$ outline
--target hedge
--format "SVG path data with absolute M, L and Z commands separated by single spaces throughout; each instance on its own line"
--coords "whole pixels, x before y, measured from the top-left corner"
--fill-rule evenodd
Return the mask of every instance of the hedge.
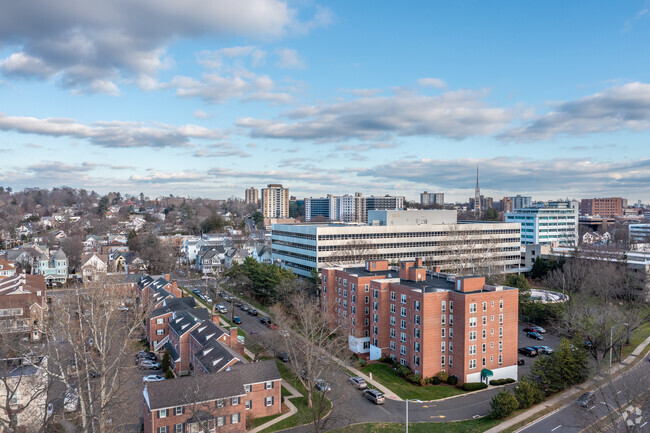
M 487 388 L 488 385 L 482 382 L 467 382 L 462 385 L 461 389 L 465 391 L 475 391 Z
M 433 385 L 438 385 L 442 382 L 440 378 L 433 376 L 435 377 L 430 378 Z
M 456 375 L 452 375 L 447 378 L 447 384 L 454 386 L 455 385 L 458 383 L 458 378 Z
M 489 384 L 493 386 L 498 386 L 513 383 L 515 382 L 515 380 L 511 378 L 507 378 L 503 379 L 490 380 L 489 383 Z

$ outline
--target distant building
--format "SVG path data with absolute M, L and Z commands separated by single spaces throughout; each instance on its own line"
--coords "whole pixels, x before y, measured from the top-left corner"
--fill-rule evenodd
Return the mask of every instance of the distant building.
M 39 258 L 36 266 L 32 268 L 32 273 L 43 275 L 47 284 L 49 285 L 56 284 L 62 284 L 66 282 L 68 277 L 68 260 L 63 250 L 59 249 L 50 256 L 47 252 L 43 252 Z
M 44 311 L 46 307 L 46 285 L 43 275 L 30 275 L 22 273 L 6 278 L 0 280 L 0 333 L 5 334 L 19 334 L 34 340 L 40 340 L 42 335 L 42 325 L 44 321 Z
M 359 192 L 353 196 L 348 195 L 340 196 L 327 195 L 327 197 L 315 198 L 305 198 L 305 221 L 308 222 L 319 217 L 332 221 L 353 222 L 368 222 L 368 211 L 375 210 L 399 210 L 403 209 L 404 203 L 404 197 L 400 196 L 377 196 L 363 197 Z
M 582 215 L 586 215 L 606 217 L 611 217 L 618 216 L 623 214 L 623 199 L 619 197 L 613 197 L 611 198 L 604 198 L 582 199 L 580 203 L 580 212 Z
M 532 206 L 532 197 L 527 196 L 515 195 L 517 196 L 506 197 L 503 199 L 502 212 L 511 212 L 517 209 L 523 209 L 528 208 Z
M 630 243 L 636 244 L 641 243 L 650 244 L 650 224 L 631 224 L 628 226 L 629 234 L 629 239 Z
M 262 189 L 262 213 L 265 218 L 289 218 L 289 189 L 283 188 L 281 184 L 269 184 L 267 187 Z
M 429 193 L 426 191 L 420 194 L 420 205 L 444 205 L 444 193 Z
M 1 258 L 0 259 L 0 279 L 6 278 L 8 277 L 15 276 L 16 274 L 16 266 L 13 262 L 5 260 Z
M 315 198 L 310 197 L 305 199 L 305 221 L 309 222 L 313 219 L 319 217 L 329 220 L 338 220 L 337 203 L 337 198 L 329 194 L 327 197 Z
M 506 213 L 505 218 L 506 222 L 521 224 L 521 241 L 522 245 L 534 244 L 551 245 L 576 246 L 578 241 L 578 215 L 577 202 L 551 202 L 541 202 L 529 208 L 519 209 Z
M 259 204 L 258 191 L 255 187 L 251 187 L 245 190 L 245 203 L 248 204 L 252 204 L 257 205 Z

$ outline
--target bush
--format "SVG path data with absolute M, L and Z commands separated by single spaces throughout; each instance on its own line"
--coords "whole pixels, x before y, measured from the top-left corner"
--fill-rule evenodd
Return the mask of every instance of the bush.
M 361 358 L 358 361 L 358 365 L 362 368 L 366 366 L 367 365 L 367 361 L 365 359 Z
M 514 394 L 519 404 L 519 408 L 524 409 L 528 408 L 542 401 L 543 399 L 543 394 L 541 390 L 533 383 L 523 376 L 519 384 L 515 389 Z
M 413 375 L 409 375 L 407 378 L 408 381 L 415 384 L 419 384 L 421 379 L 421 376 L 417 374 L 411 374 Z
M 165 378 L 168 379 L 173 379 L 175 377 L 173 371 L 170 369 L 168 369 L 165 373 Z
M 502 379 L 490 380 L 489 384 L 493 386 L 498 386 L 513 383 L 515 382 L 515 380 L 511 378 L 506 378 Z
M 457 385 L 458 381 L 458 377 L 455 375 L 450 375 L 447 380 L 447 384 L 454 386 Z
M 448 374 L 444 371 L 440 371 L 437 376 L 440 380 L 442 382 L 448 381 L 447 380 L 448 378 Z
M 395 362 L 389 357 L 383 357 L 378 359 L 378 361 L 382 363 L 392 364 Z
M 475 391 L 487 388 L 487 384 L 486 384 L 482 382 L 467 382 L 462 385 L 461 389 L 465 391 Z
M 433 377 L 429 379 L 431 379 L 431 383 L 434 385 L 438 385 L 442 382 L 440 378 L 438 377 Z
M 401 376 L 403 377 L 407 377 L 408 375 L 412 374 L 412 372 L 410 368 L 404 365 L 400 365 L 397 369 L 397 373 Z
M 419 380 L 421 381 L 419 382 L 420 386 L 425 386 L 427 384 L 427 380 L 423 378 Z
M 516 397 L 512 393 L 507 390 L 501 390 L 491 399 L 490 404 L 491 408 L 490 415 L 493 419 L 502 419 L 506 417 L 519 407 L 519 403 Z
M 351 360 L 354 361 L 358 361 L 359 359 L 359 357 L 357 353 L 353 353 L 351 356 Z
M 170 354 L 168 350 L 165 350 L 161 363 L 161 367 L 164 372 L 166 372 L 171 369 L 171 359 Z

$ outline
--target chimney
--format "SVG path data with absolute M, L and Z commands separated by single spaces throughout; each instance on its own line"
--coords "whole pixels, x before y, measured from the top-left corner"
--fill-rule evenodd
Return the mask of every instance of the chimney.
M 165 280 L 170 281 L 171 279 L 171 275 L 169 274 L 164 274 L 163 276 Z
M 423 259 L 421 258 L 416 258 L 415 261 L 415 266 L 418 267 L 422 267 L 423 265 Z
M 229 330 L 230 335 L 229 340 L 229 346 L 233 348 L 237 348 L 238 338 L 238 328 L 236 327 L 231 327 Z

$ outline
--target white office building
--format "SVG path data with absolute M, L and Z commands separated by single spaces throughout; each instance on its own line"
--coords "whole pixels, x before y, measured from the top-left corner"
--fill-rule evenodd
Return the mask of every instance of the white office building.
M 457 223 L 456 211 L 433 210 L 423 211 L 385 211 L 368 211 L 369 225 L 329 224 L 273 224 L 272 229 L 272 257 L 281 263 L 283 267 L 292 269 L 298 275 L 309 276 L 312 269 L 319 269 L 324 266 L 358 263 L 366 259 L 386 259 L 394 262 L 422 257 L 427 267 L 440 267 L 441 271 L 467 275 L 488 269 L 497 272 L 517 272 L 520 265 L 521 232 L 519 223 L 487 222 Z
M 528 208 L 516 209 L 512 212 L 507 212 L 505 218 L 506 222 L 521 224 L 521 245 L 537 244 L 546 245 L 576 246 L 578 239 L 578 202 L 539 202 Z
M 650 244 L 650 224 L 629 224 L 629 239 L 630 243 L 635 244 L 640 244 L 638 243 L 646 244 Z

